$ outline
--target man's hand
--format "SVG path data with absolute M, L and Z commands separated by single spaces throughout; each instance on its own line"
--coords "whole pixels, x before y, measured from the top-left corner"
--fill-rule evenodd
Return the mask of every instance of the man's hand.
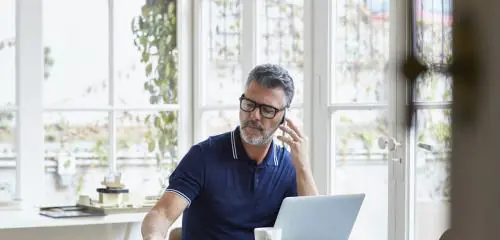
M 285 143 L 290 146 L 291 153 L 292 157 L 292 162 L 296 172 L 297 192 L 299 196 L 318 195 L 318 191 L 312 173 L 309 159 L 308 154 L 308 140 L 291 120 L 287 118 L 285 124 L 280 126 L 280 129 L 289 135 L 281 136 L 276 137 Z
M 308 156 L 308 140 L 291 120 L 287 118 L 284 125 L 279 126 L 281 130 L 289 135 L 279 136 L 277 138 L 285 143 L 290 146 L 293 164 L 297 171 L 302 170 L 306 170 L 310 169 L 310 164 Z

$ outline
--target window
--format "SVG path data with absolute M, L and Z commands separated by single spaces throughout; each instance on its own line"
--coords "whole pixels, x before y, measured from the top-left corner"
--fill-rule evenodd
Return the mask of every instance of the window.
M 316 88 L 320 105 L 313 112 L 315 124 L 314 129 L 315 158 L 321 158 L 323 153 L 328 153 L 329 162 L 316 162 L 316 175 L 321 182 L 327 182 L 326 191 L 335 194 L 365 193 L 366 197 L 351 236 L 354 239 L 437 239 L 448 226 L 448 214 L 449 180 L 447 158 L 450 146 L 450 125 L 451 81 L 443 72 L 451 58 L 450 40 L 451 34 L 450 1 L 414 1 L 417 14 L 414 48 L 420 58 L 431 67 L 431 71 L 419 78 L 414 99 L 406 99 L 406 79 L 398 74 L 399 60 L 409 52 L 404 32 L 408 31 L 405 22 L 408 17 L 406 6 L 395 1 L 350 1 L 339 0 L 331 2 L 318 2 L 313 5 L 315 27 L 322 30 L 331 25 L 330 32 L 323 33 L 314 31 L 314 74 L 320 75 Z M 417 104 L 416 128 L 409 135 L 404 127 L 403 106 L 409 100 Z M 330 134 L 323 138 L 325 119 L 332 124 L 327 127 Z M 437 220 L 431 223 L 425 218 L 432 212 Z M 328 39 L 329 48 L 325 47 L 324 39 Z M 323 55 L 326 48 L 330 50 L 327 55 Z
M 183 1 L 167 0 L 168 4 L 180 4 L 187 15 L 179 19 L 174 8 L 157 8 L 162 1 L 128 0 L 93 0 L 67 3 L 61 0 L 42 0 L 43 8 L 22 5 L 16 22 L 15 0 L 0 3 L 0 117 L 0 202 L 15 197 L 36 200 L 36 205 L 74 203 L 78 195 L 95 195 L 103 177 L 113 171 L 123 172 L 127 187 L 140 195 L 154 195 L 163 189 L 166 179 L 187 147 L 210 136 L 234 129 L 239 123 L 239 97 L 243 90 L 248 71 L 257 64 L 269 62 L 282 64 L 294 76 L 296 91 L 289 115 L 310 136 L 314 174 L 321 192 L 337 194 L 365 192 L 366 198 L 352 234 L 352 239 L 404 239 L 408 231 L 410 239 L 436 239 L 448 225 L 446 217 L 449 194 L 447 158 L 450 146 L 449 123 L 451 95 L 451 81 L 442 71 L 450 61 L 451 1 L 416 0 L 415 51 L 422 60 L 431 67 L 431 71 L 419 79 L 413 101 L 417 104 L 416 129 L 409 135 L 401 126 L 400 106 L 408 100 L 400 90 L 407 87 L 397 72 L 396 59 L 408 53 L 405 36 L 407 11 L 397 0 L 319 1 L 289 0 L 262 0 L 252 1 L 230 0 Z M 422 217 L 437 212 L 438 224 L 431 225 Z M 29 33 L 30 38 L 16 39 L 16 32 Z M 402 144 L 391 150 L 388 145 L 397 142 Z M 49 197 L 44 200 L 37 199 L 42 193 Z M 408 169 L 412 177 L 403 176 Z
M 263 0 L 260 4 L 264 6 L 257 8 L 258 14 L 257 28 L 258 30 L 257 38 L 258 46 L 258 63 L 277 63 L 288 69 L 294 80 L 295 88 L 295 95 L 292 104 L 293 106 L 287 114 L 303 131 L 303 114 L 302 107 L 304 103 L 304 94 L 305 64 L 304 24 L 304 0 Z
M 15 147 L 16 127 L 16 117 L 17 113 L 16 106 L 16 87 L 15 60 L 16 48 L 15 43 L 16 39 L 15 20 L 16 9 L 14 0 L 0 2 L 0 21 L 3 25 L 0 29 L 0 175 L 2 176 L 0 180 L 0 202 L 9 201 L 15 198 L 16 182 L 16 151 Z
M 214 135 L 229 131 L 236 127 L 239 123 L 238 111 L 239 107 L 238 99 L 242 92 L 244 81 L 244 74 L 242 71 L 242 63 L 241 59 L 245 57 L 241 55 L 242 15 L 242 6 L 241 1 L 222 1 L 210 0 L 208 1 L 200 1 L 201 16 L 198 29 L 199 55 L 201 57 L 195 70 L 199 73 L 197 80 L 198 87 L 195 96 L 197 107 L 195 119 L 201 119 L 197 124 L 196 141 L 201 141 L 212 135 Z
M 176 37 L 175 8 L 169 9 L 165 15 L 157 9 L 160 1 L 145 6 L 145 0 L 123 1 L 109 1 L 95 0 L 76 3 L 57 0 L 43 0 L 45 56 L 52 64 L 46 78 L 43 95 L 44 109 L 46 180 L 45 188 L 49 203 L 74 203 L 79 195 L 88 195 L 95 199 L 103 178 L 111 172 L 118 171 L 124 175 L 125 184 L 130 190 L 143 195 L 156 195 L 164 187 L 160 184 L 174 167 L 179 157 L 177 152 L 178 120 L 177 53 L 176 41 L 168 40 Z M 60 11 L 61 8 L 79 10 L 75 11 Z M 171 5 L 176 1 L 166 1 Z M 155 31 L 160 34 L 152 36 Z
M 450 63 L 452 58 L 451 49 L 451 0 L 437 2 L 424 0 L 416 0 L 415 44 L 414 48 L 417 55 L 432 70 L 418 79 L 414 101 L 417 107 L 416 118 L 416 125 L 414 137 L 410 142 L 414 150 L 412 157 L 414 161 L 415 189 L 412 193 L 411 198 L 414 202 L 410 217 L 414 219 L 414 225 L 410 226 L 413 239 L 437 239 L 443 232 L 449 228 L 450 192 L 450 167 L 448 159 L 451 148 L 451 102 L 452 98 L 451 85 L 451 78 L 441 71 Z M 429 214 L 433 215 L 434 220 L 429 223 L 428 218 Z
M 331 72 L 330 85 L 328 97 L 328 111 L 331 124 L 330 132 L 331 165 L 331 192 L 337 194 L 365 193 L 366 197 L 351 236 L 352 239 L 388 239 L 389 183 L 389 164 L 387 151 L 379 148 L 377 144 L 379 138 L 392 135 L 389 131 L 389 121 L 391 117 L 388 102 L 389 83 L 391 76 L 388 71 L 390 47 L 390 33 L 392 26 L 390 22 L 389 9 L 378 1 L 350 1 L 338 0 L 332 2 L 333 8 L 331 19 L 332 33 Z
M 303 127 L 302 107 L 304 95 L 303 91 L 304 79 L 304 16 L 303 1 L 260 0 L 255 2 L 249 1 L 247 5 L 244 1 L 231 0 L 227 1 L 201 1 L 200 8 L 202 13 L 198 23 L 199 56 L 203 59 L 195 70 L 199 72 L 197 81 L 198 87 L 196 92 L 197 100 L 197 118 L 201 121 L 196 125 L 200 128 L 196 132 L 198 141 L 202 140 L 211 135 L 217 134 L 234 129 L 239 123 L 239 113 L 238 99 L 244 89 L 248 72 L 252 68 L 257 64 L 268 63 L 280 64 L 289 70 L 295 82 L 296 91 L 292 107 L 287 116 L 294 120 L 299 126 Z M 241 37 L 243 36 L 257 36 L 255 37 Z M 241 45 L 248 46 L 242 49 Z

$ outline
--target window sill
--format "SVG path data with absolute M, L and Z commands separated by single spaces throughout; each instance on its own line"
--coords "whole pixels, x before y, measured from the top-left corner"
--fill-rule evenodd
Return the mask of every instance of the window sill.
M 5 229 L 28 228 L 51 227 L 73 226 L 84 225 L 112 224 L 115 223 L 137 223 L 142 221 L 146 213 L 124 213 L 110 214 L 106 216 L 98 217 L 82 217 L 74 218 L 56 219 L 39 215 L 38 209 L 26 209 L 22 210 L 0 210 L 0 230 Z

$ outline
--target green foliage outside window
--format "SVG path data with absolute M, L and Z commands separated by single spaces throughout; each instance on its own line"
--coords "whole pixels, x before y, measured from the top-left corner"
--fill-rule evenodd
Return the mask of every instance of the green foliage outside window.
M 141 15 L 132 20 L 132 30 L 134 34 L 134 43 L 141 55 L 141 61 L 145 66 L 144 72 L 147 78 L 144 84 L 144 90 L 150 92 L 150 98 L 149 100 L 151 104 L 178 104 L 178 68 L 177 33 L 176 0 L 159 0 L 150 2 L 143 6 Z M 148 150 L 155 153 L 158 166 L 169 152 L 170 157 L 174 157 L 176 152 L 173 146 L 177 146 L 177 120 L 178 112 L 173 112 L 160 111 L 150 114 L 145 119 L 145 124 L 148 124 L 149 129 L 146 134 L 146 138 L 148 142 Z

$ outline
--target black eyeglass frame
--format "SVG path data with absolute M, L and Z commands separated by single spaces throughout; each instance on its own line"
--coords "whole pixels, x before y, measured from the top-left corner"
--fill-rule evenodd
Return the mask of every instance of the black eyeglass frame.
M 250 99 L 246 98 L 244 94 L 242 94 L 239 99 L 240 103 L 240 109 L 245 112 L 251 112 L 255 111 L 256 108 L 259 108 L 260 113 L 264 118 L 271 119 L 275 118 L 276 115 L 280 112 L 287 109 L 289 107 L 287 106 L 286 106 L 280 109 L 270 105 L 264 104 L 260 104 Z M 270 108 L 274 110 L 274 114 L 271 116 L 265 116 L 262 109 L 263 107 Z M 249 110 L 244 109 L 242 106 L 243 100 L 249 101 L 249 102 L 253 104 L 253 108 Z

